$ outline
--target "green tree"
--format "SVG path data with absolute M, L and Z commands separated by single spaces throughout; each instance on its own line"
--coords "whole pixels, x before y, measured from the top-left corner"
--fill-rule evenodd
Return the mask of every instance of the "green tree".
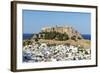
M 68 34 L 64 33 L 65 34 L 53 31 L 50 32 L 43 32 L 45 40 L 46 39 L 53 39 L 63 41 L 64 40 L 68 40 L 69 38 Z
M 58 40 L 63 41 L 63 35 L 61 33 L 57 33 L 56 38 Z
M 64 33 L 63 36 L 63 40 L 68 40 L 69 38 L 68 34 Z
M 35 38 L 35 42 L 38 42 L 38 38 Z
M 82 38 L 78 36 L 77 40 L 78 39 L 81 40 Z
M 76 36 L 75 35 L 70 38 L 75 41 L 76 41 Z
M 31 45 L 32 43 L 32 41 L 30 40 L 27 40 L 23 41 L 23 46 L 27 45 Z

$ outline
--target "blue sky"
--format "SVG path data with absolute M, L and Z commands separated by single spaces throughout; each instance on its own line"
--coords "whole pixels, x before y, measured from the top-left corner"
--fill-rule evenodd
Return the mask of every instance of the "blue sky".
M 57 26 L 55 25 L 59 26 L 63 26 L 66 25 L 71 26 L 75 28 L 77 30 L 82 34 L 91 34 L 91 14 L 89 13 L 71 12 L 63 12 L 49 11 L 42 11 L 28 10 L 23 10 L 23 33 L 37 33 L 41 31 L 41 28 L 49 26 L 53 27 L 51 26 Z

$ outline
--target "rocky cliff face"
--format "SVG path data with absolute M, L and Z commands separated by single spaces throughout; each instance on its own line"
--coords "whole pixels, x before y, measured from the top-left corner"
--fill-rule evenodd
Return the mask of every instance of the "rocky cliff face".
M 74 37 L 78 39 L 83 39 L 82 35 L 76 30 L 72 27 L 66 26 L 59 26 L 61 27 L 57 26 L 55 27 L 48 27 L 42 28 L 42 32 L 57 32 L 65 34 L 67 34 L 69 37 L 70 38 Z

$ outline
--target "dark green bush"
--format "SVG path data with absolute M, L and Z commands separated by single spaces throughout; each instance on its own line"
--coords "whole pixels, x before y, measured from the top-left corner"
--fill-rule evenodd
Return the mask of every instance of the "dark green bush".
M 62 41 L 66 40 L 70 39 L 69 38 L 68 34 L 64 33 L 54 32 L 56 31 L 53 31 L 49 32 L 41 32 L 41 34 L 44 34 L 44 39 L 53 39 Z

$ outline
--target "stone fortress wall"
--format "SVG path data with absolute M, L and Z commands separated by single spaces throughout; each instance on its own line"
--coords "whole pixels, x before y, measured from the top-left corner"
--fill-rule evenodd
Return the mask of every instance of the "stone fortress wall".
M 69 37 L 71 37 L 75 35 L 77 37 L 78 37 L 82 38 L 81 34 L 76 30 L 72 27 L 66 26 L 57 26 L 55 27 L 46 27 L 42 28 L 42 30 L 40 31 L 45 32 L 53 32 L 53 31 L 61 33 L 65 33 L 69 35 Z

